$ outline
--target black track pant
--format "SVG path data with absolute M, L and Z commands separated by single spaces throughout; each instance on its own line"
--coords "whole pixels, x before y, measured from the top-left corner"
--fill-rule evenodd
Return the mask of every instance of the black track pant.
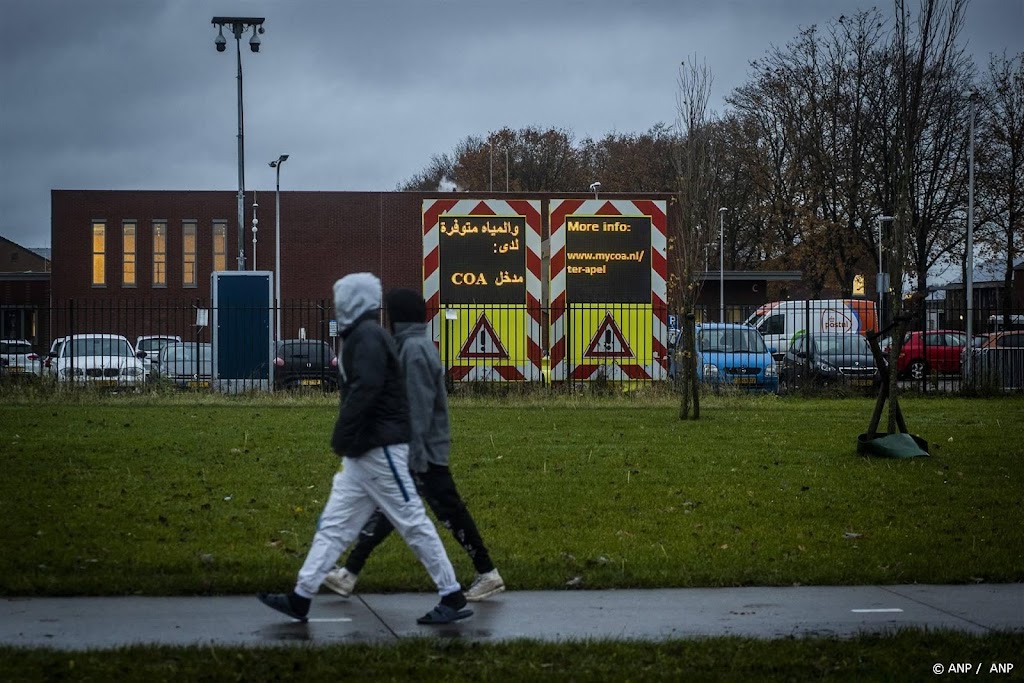
M 422 473 L 411 472 L 416 488 L 426 504 L 445 528 L 451 532 L 470 557 L 478 573 L 487 573 L 495 568 L 474 521 L 458 492 L 448 467 L 444 466 L 428 465 L 428 470 Z M 345 563 L 345 567 L 350 573 L 359 574 L 372 551 L 395 529 L 385 515 L 378 508 L 360 531 L 355 544 Z

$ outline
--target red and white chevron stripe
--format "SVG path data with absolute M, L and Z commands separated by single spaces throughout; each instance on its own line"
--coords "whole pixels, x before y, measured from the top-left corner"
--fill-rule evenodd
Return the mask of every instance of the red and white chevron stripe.
M 461 199 L 425 199 L 422 206 L 423 226 L 423 289 L 428 309 L 436 312 L 432 321 L 435 344 L 439 344 L 444 304 L 440 299 L 440 285 L 439 218 L 446 214 L 502 217 L 521 216 L 525 218 L 527 228 L 525 237 L 526 255 L 526 271 L 525 278 L 526 300 L 522 303 L 528 323 L 526 344 L 527 356 L 524 362 L 513 365 L 488 364 L 484 362 L 472 365 L 452 366 L 451 373 L 456 380 L 475 381 L 487 380 L 498 381 L 539 381 L 541 377 L 542 346 L 541 267 L 541 213 L 539 200 Z
M 608 379 L 666 379 L 668 366 L 667 333 L 667 277 L 667 227 L 666 201 L 660 200 L 552 199 L 549 206 L 550 246 L 551 255 L 549 296 L 551 304 L 550 317 L 550 361 L 552 382 L 570 379 L 587 380 L 603 372 Z M 567 304 L 566 295 L 566 220 L 569 215 L 602 216 L 646 216 L 651 218 L 651 253 L 652 357 L 647 364 L 623 364 L 613 363 L 601 365 L 580 363 L 580 359 L 573 359 L 574 367 L 569 367 L 566 333 Z

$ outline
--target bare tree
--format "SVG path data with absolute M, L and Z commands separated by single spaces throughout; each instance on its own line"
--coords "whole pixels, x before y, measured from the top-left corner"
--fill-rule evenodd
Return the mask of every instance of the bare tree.
M 1001 306 L 1005 324 L 1009 322 L 1008 316 L 1012 313 L 1012 281 L 1015 262 L 1024 249 L 1024 52 L 1009 59 L 1005 54 L 991 57 L 985 85 L 982 92 L 978 131 L 977 178 L 979 206 L 978 223 L 991 229 L 979 231 L 980 244 L 986 253 L 1002 261 L 1004 283 Z
M 669 280 L 670 298 L 683 314 L 681 342 L 676 347 L 677 384 L 682 392 L 679 419 L 689 419 L 691 407 L 693 419 L 699 419 L 699 387 L 697 375 L 694 330 L 695 306 L 701 285 L 700 275 L 704 248 L 716 225 L 717 216 L 715 174 L 711 164 L 713 158 L 710 116 L 708 108 L 713 77 L 705 62 L 698 64 L 695 58 L 682 62 L 677 79 L 677 121 L 679 141 L 676 157 L 677 182 L 675 201 L 679 204 L 670 227 L 669 244 L 670 258 L 675 265 Z
M 948 113 L 940 106 L 950 98 L 943 76 L 962 65 L 963 50 L 958 41 L 966 8 L 966 0 L 921 0 L 916 19 L 906 7 L 906 0 L 895 0 L 896 22 L 893 47 L 898 98 L 897 117 L 897 144 L 895 151 L 897 178 L 896 207 L 889 273 L 891 283 L 895 290 L 891 305 L 892 319 L 899 320 L 903 309 L 902 285 L 912 246 L 916 245 L 915 255 L 919 257 L 921 236 L 934 226 L 920 219 L 923 189 L 916 174 L 929 155 L 942 152 L 925 146 L 930 142 L 940 146 L 949 142 L 939 135 L 937 140 L 928 136 L 929 127 L 935 127 L 935 117 Z M 888 432 L 896 432 L 899 412 L 897 375 L 894 371 L 890 377 Z M 904 320 L 895 328 L 890 349 L 889 367 L 895 368 L 907 324 Z M 926 289 L 927 273 L 918 268 L 918 296 L 912 296 L 907 301 L 921 303 Z

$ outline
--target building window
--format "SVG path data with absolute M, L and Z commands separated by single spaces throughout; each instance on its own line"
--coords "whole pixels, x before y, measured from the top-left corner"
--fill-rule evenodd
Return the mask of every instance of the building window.
M 183 287 L 197 287 L 197 264 L 196 260 L 197 250 L 197 225 L 195 221 L 184 221 L 182 228 L 183 278 Z
M 105 287 L 106 282 L 105 275 L 105 221 L 93 221 L 92 226 L 92 241 L 93 263 L 92 285 L 95 287 Z
M 137 285 L 136 274 L 136 247 L 137 225 L 135 221 L 124 221 L 122 227 L 123 232 L 122 263 L 122 285 L 125 287 L 134 287 Z
M 213 222 L 213 271 L 222 271 L 226 270 L 227 235 L 227 221 L 218 220 Z
M 153 226 L 153 287 L 167 287 L 167 282 L 166 262 L 167 242 L 167 225 L 166 221 L 154 221 Z

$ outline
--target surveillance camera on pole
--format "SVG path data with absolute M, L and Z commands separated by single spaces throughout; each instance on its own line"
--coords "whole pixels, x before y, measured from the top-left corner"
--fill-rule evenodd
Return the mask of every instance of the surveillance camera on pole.
M 596 182 L 591 183 L 589 187 L 592 192 L 593 190 L 596 199 L 598 199 L 598 192 L 602 184 L 598 181 L 594 181 Z

